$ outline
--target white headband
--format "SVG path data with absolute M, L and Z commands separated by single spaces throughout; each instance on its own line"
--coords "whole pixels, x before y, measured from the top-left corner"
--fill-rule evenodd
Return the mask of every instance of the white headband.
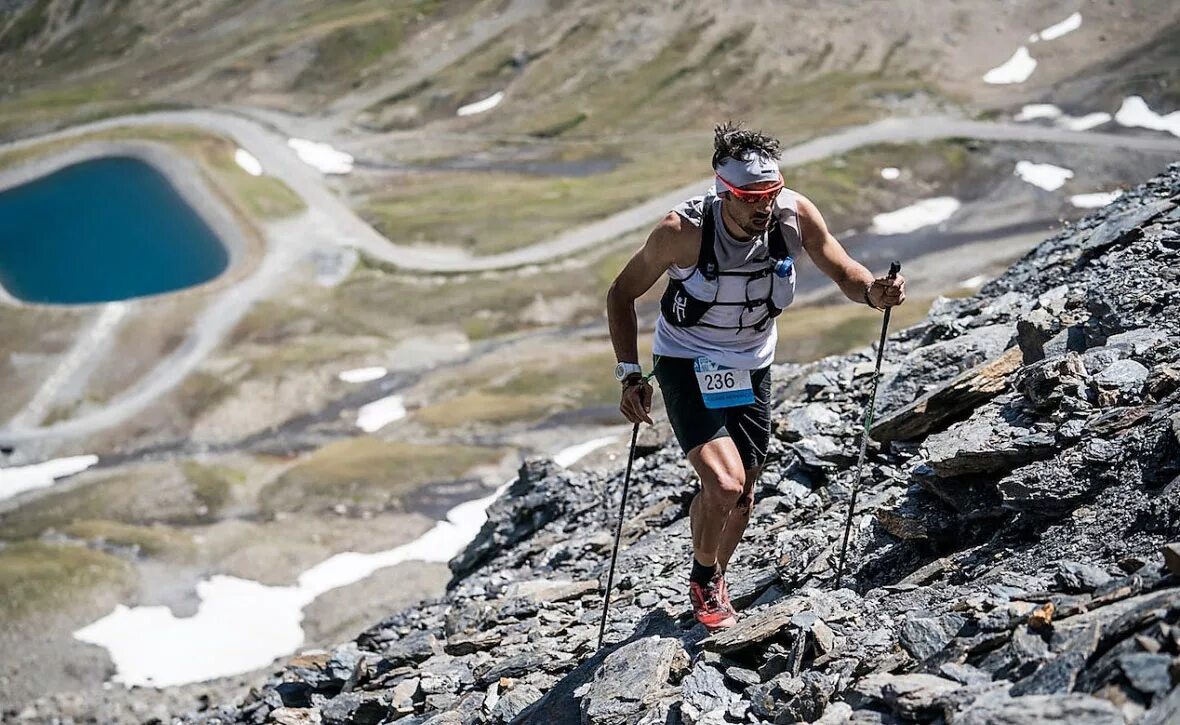
M 779 182 L 781 177 L 778 165 L 774 158 L 767 154 L 751 153 L 747 159 L 737 159 L 730 157 L 725 158 L 715 170 L 718 178 L 715 182 L 715 190 L 718 194 L 729 191 L 722 179 L 735 187 L 741 187 L 760 182 Z

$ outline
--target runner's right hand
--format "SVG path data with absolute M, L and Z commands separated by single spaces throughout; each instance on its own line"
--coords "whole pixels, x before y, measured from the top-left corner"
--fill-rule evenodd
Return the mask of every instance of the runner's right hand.
M 648 414 L 651 408 L 653 388 L 646 380 L 641 382 L 628 384 L 623 386 L 619 410 L 627 420 L 633 424 L 641 422 L 654 423 Z

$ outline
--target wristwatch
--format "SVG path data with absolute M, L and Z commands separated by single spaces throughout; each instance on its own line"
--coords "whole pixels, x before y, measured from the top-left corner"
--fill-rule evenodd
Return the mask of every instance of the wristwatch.
M 865 304 L 875 310 L 881 311 L 883 308 L 879 307 L 872 302 L 870 295 L 870 291 L 872 287 L 871 283 L 865 287 L 864 294 L 864 298 Z
M 638 363 L 620 362 L 615 366 L 615 377 L 618 382 L 622 382 L 632 375 L 637 375 L 642 376 L 642 368 Z

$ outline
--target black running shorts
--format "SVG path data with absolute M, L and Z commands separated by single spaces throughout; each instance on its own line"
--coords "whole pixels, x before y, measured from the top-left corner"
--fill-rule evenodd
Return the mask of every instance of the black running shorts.
M 728 436 L 734 441 L 746 469 L 760 466 L 765 462 L 770 434 L 770 382 L 769 367 L 751 371 L 751 379 L 755 400 L 754 404 L 721 409 L 710 409 L 705 407 L 697 380 L 692 359 L 661 356 L 655 356 L 654 368 L 670 422 L 682 450 L 687 453 L 700 445 L 717 438 Z

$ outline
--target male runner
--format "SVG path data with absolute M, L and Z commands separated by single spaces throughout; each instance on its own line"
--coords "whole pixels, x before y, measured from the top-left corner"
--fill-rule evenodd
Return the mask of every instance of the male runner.
M 630 423 L 650 422 L 651 389 L 638 362 L 635 302 L 665 273 L 669 279 L 654 332 L 653 365 L 675 436 L 702 482 L 690 508 L 693 554 L 689 590 L 695 618 L 711 630 L 735 624 L 737 615 L 729 599 L 723 574 L 750 518 L 753 486 L 764 462 L 770 435 L 770 369 L 777 340 L 775 317 L 792 301 L 795 287 L 794 263 L 803 250 L 850 300 L 880 309 L 901 304 L 905 298 L 904 278 L 873 277 L 869 270 L 852 259 L 828 229 L 818 209 L 803 196 L 786 188 L 777 163 L 781 142 L 760 132 L 744 129 L 739 122 L 716 126 L 712 164 L 717 177 L 710 192 L 681 203 L 660 222 L 611 285 L 607 298 L 609 327 L 617 360 L 616 377 L 623 385 L 620 410 Z

